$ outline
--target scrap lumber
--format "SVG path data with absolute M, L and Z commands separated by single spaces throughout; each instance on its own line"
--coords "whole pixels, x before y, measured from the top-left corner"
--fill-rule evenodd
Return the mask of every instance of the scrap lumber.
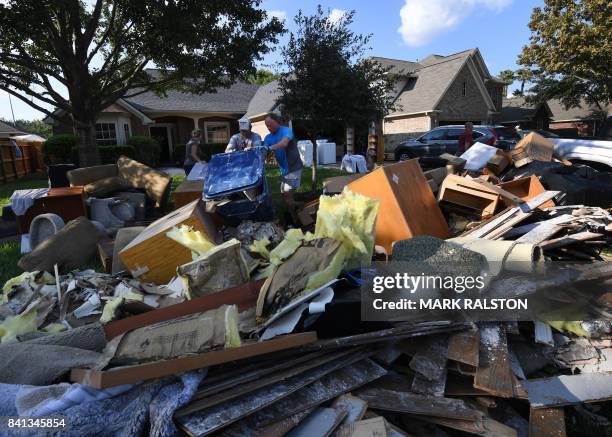
M 397 391 L 379 388 L 365 388 L 356 392 L 355 395 L 367 402 L 369 407 L 378 410 L 426 416 L 440 417 L 470 421 L 476 421 L 481 420 L 484 415 L 479 411 L 471 407 L 461 399 L 427 396 L 409 392 Z
M 565 214 L 554 218 L 537 223 L 531 230 L 516 240 L 519 243 L 538 244 L 548 239 L 555 234 L 559 232 L 562 228 L 559 224 L 575 220 L 575 217 Z
M 536 409 L 558 407 L 583 403 L 598 402 L 604 401 L 612 399 L 612 373 L 585 373 L 583 374 L 567 375 L 523 381 L 523 385 L 528 393 L 531 408 Z
M 329 374 L 287 397 L 258 412 L 246 420 L 252 422 L 258 427 L 265 426 L 273 422 L 308 408 L 319 405 L 340 395 L 354 390 L 385 375 L 387 371 L 369 359 L 365 359 Z
M 514 397 L 515 393 L 507 346 L 506 334 L 503 326 L 492 323 L 482 324 L 480 331 L 480 347 L 479 362 L 474 381 L 474 387 L 485 391 L 495 396 L 504 397 Z
M 379 416 L 373 418 L 367 419 L 344 425 L 340 428 L 336 434 L 337 437 L 388 437 L 386 422 L 384 418 Z
M 334 400 L 332 406 L 335 408 L 344 408 L 347 412 L 347 414 L 343 420 L 341 425 L 345 425 L 351 423 L 361 420 L 365 414 L 368 406 L 366 402 L 359 398 L 350 394 L 343 394 Z
M 255 391 L 262 388 L 321 366 L 327 363 L 346 356 L 354 352 L 354 350 L 347 350 L 325 355 L 308 361 L 300 365 L 295 365 L 288 368 L 283 371 L 277 371 L 266 377 L 260 377 L 249 382 L 243 382 L 231 388 L 227 388 L 215 394 L 203 396 L 201 392 L 197 393 L 189 404 L 179 410 L 175 414 L 176 417 L 187 415 L 239 397 Z
M 487 163 L 486 168 L 496 175 L 498 175 L 506 169 L 510 163 L 511 159 L 502 152 L 498 151 L 496 155 L 492 156 Z
M 489 437 L 517 437 L 517 431 L 510 427 L 487 416 L 483 417 L 481 421 L 468 421 L 455 419 L 423 416 L 412 416 L 418 419 L 434 424 L 469 433 Z
M 531 408 L 529 418 L 529 437 L 566 437 L 565 420 L 565 416 L 563 408 L 549 408 L 535 409 Z
M 415 373 L 412 385 L 412 391 L 420 394 L 443 397 L 447 377 L 446 366 L 448 351 L 448 336 L 438 336 L 426 339 L 422 344 L 410 361 L 409 366 Z
M 546 191 L 537 176 L 533 175 L 529 177 L 521 178 L 498 184 L 499 187 L 521 198 L 525 201 L 531 200 L 540 194 Z M 538 207 L 541 209 L 545 209 L 556 206 L 555 203 L 551 200 L 549 200 Z
M 441 238 L 446 238 L 450 235 L 446 221 L 421 169 L 417 159 L 413 159 L 378 168 L 374 171 L 350 183 L 347 187 L 352 191 L 380 201 L 376 223 L 376 244 L 383 246 L 388 254 L 392 254 L 392 246 L 393 242 L 418 236 L 429 235 Z
M 479 340 L 480 335 L 478 329 L 473 329 L 451 334 L 449 337 L 448 358 L 449 359 L 476 367 L 478 366 L 479 348 L 480 343 Z
M 445 179 L 439 189 L 438 198 L 439 202 L 444 202 L 459 206 L 476 212 L 484 217 L 495 213 L 500 203 L 500 195 L 496 192 L 480 186 L 471 179 L 466 178 L 459 176 L 450 174 Z M 485 185 L 487 183 L 481 180 Z
M 354 362 L 363 359 L 363 355 L 357 355 L 349 359 L 343 358 L 322 365 L 316 368 L 241 397 L 237 399 L 213 406 L 188 415 L 175 417 L 177 422 L 181 428 L 190 435 L 195 436 L 206 435 L 223 428 L 264 408 L 280 400 L 326 376 L 342 369 L 347 366 L 351 366 Z M 243 420 L 241 424 L 250 428 L 258 428 L 262 426 Z M 271 420 L 268 424 L 277 422 L 299 412 L 299 411 Z M 301 411 L 309 409 L 305 406 Z
M 540 247 L 544 250 L 549 250 L 563 247 L 585 241 L 597 239 L 604 236 L 604 234 L 585 231 L 584 232 L 580 232 L 566 236 L 544 241 L 540 243 Z
M 76 382 L 99 389 L 117 386 L 170 375 L 223 363 L 296 347 L 315 342 L 317 337 L 315 332 L 305 332 L 278 337 L 262 342 L 244 343 L 243 346 L 198 354 L 167 360 L 122 367 L 106 370 L 97 370 L 76 368 L 71 370 L 70 380 Z

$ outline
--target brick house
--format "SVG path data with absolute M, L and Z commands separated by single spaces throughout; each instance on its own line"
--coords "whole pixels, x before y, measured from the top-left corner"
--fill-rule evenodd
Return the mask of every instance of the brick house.
M 503 105 L 501 115 L 500 123 L 506 126 L 514 127 L 517 126 L 524 130 L 534 130 L 541 129 L 548 130 L 553 114 L 549 106 L 546 102 L 538 104 L 529 104 L 524 97 L 503 98 Z

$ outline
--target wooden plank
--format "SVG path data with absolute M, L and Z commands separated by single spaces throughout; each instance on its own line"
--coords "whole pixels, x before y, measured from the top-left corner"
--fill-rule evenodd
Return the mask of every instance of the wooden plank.
M 338 427 L 347 414 L 346 410 L 342 408 L 326 408 L 320 407 L 315 410 L 303 420 L 292 430 L 287 435 L 287 437 L 307 437 L 316 436 L 327 437 Z
M 474 381 L 474 387 L 485 391 L 495 396 L 506 397 L 514 397 L 514 387 L 511 368 L 508 355 L 507 343 L 505 329 L 500 325 L 492 323 L 481 324 L 480 333 L 480 346 L 479 363 Z
M 335 408 L 344 408 L 347 412 L 347 414 L 343 420 L 341 425 L 345 425 L 351 423 L 361 420 L 364 416 L 368 406 L 367 402 L 355 396 L 349 394 L 345 394 L 335 399 L 332 405 Z
M 479 411 L 472 408 L 462 400 L 458 399 L 438 397 L 426 396 L 408 392 L 403 392 L 378 388 L 365 388 L 356 392 L 355 395 L 368 403 L 369 408 L 385 411 L 391 411 L 401 413 L 457 419 L 471 421 L 476 421 L 481 420 L 484 415 Z
M 448 359 L 464 363 L 476 367 L 478 366 L 479 350 L 479 331 L 475 329 L 451 334 L 449 338 L 448 355 Z
M 286 417 L 308 408 L 321 404 L 347 392 L 352 391 L 385 375 L 387 371 L 368 358 L 334 372 L 309 385 L 287 397 L 258 412 L 247 419 L 258 427 L 265 426 L 275 421 Z
M 455 419 L 423 416 L 412 416 L 420 420 L 468 433 L 489 437 L 517 437 L 518 434 L 516 430 L 487 416 L 486 416 L 480 421 L 468 421 Z
M 106 388 L 170 375 L 232 361 L 251 357 L 296 347 L 316 341 L 317 337 L 314 331 L 283 336 L 262 342 L 248 343 L 236 348 L 231 348 L 173 359 L 117 368 L 103 371 L 77 368 L 71 370 L 70 377 L 71 381 L 98 388 Z
M 531 175 L 530 177 L 522 178 L 498 184 L 501 188 L 522 198 L 523 200 L 528 201 L 540 194 L 546 191 L 536 175 Z M 555 203 L 551 200 L 550 200 L 537 207 L 543 209 L 554 207 Z
M 412 386 L 412 391 L 421 394 L 443 397 L 447 374 L 446 370 L 446 366 L 448 351 L 448 336 L 429 337 L 422 343 L 410 362 L 409 365 L 412 370 L 416 372 Z
M 417 159 L 413 159 L 382 167 L 348 184 L 347 188 L 362 195 L 380 200 L 376 224 L 376 244 L 383 246 L 388 254 L 392 254 L 392 243 L 401 240 L 416 236 L 429 235 L 441 238 L 446 238 L 450 235 L 446 221 L 421 169 Z
M 538 222 L 532 229 L 516 240 L 519 243 L 538 244 L 548 239 L 553 235 L 560 231 L 562 228 L 559 224 L 570 222 L 577 219 L 573 216 L 565 214 L 548 220 Z
M 241 285 L 173 305 L 129 317 L 109 323 L 104 328 L 107 339 L 111 339 L 121 334 L 137 328 L 172 319 L 220 307 L 221 305 L 226 304 L 230 305 L 234 304 L 238 306 L 238 310 L 242 311 L 255 306 L 260 290 L 264 280 L 254 281 Z
M 354 352 L 350 350 L 328 354 L 310 361 L 304 364 L 293 366 L 283 371 L 274 372 L 271 376 L 259 378 L 253 381 L 242 383 L 230 389 L 226 389 L 219 393 L 209 396 L 203 397 L 199 396 L 197 399 L 193 399 L 188 405 L 180 409 L 175 413 L 175 417 L 185 416 L 190 414 L 236 398 L 247 394 L 285 379 L 290 378 L 327 363 L 346 356 Z
M 318 381 L 329 376 L 325 381 L 330 383 L 330 378 L 334 378 L 354 374 L 356 369 L 352 365 L 352 361 L 341 359 L 326 364 L 301 375 L 293 377 L 230 402 L 223 403 L 187 416 L 177 418 L 176 420 L 182 430 L 193 436 L 204 436 L 223 428 L 245 417 L 250 416 L 247 420 L 241 421 L 241 426 L 251 429 L 261 428 L 265 426 L 252 419 L 254 413 L 270 405 L 276 405 L 299 390 L 314 384 Z M 266 426 L 277 422 L 320 404 L 304 406 L 297 411 L 292 411 L 268 421 Z M 358 370 L 364 368 L 359 366 Z M 320 388 L 320 384 L 316 387 Z
M 585 374 L 567 375 L 523 381 L 523 386 L 527 390 L 530 404 L 532 408 L 546 408 L 580 404 L 580 403 L 599 402 L 612 399 L 612 373 L 583 373 Z
M 344 425 L 338 430 L 337 437 L 388 437 L 386 422 L 384 418 L 380 416 L 369 419 L 363 420 L 345 425 Z
M 566 437 L 565 416 L 563 408 L 550 408 L 534 409 L 530 409 L 529 426 L 529 437 Z
M 585 241 L 590 240 L 596 239 L 604 236 L 604 234 L 586 231 L 580 232 L 570 235 L 550 240 L 547 240 L 540 243 L 540 247 L 544 250 L 549 250 L 558 248 L 563 247 Z

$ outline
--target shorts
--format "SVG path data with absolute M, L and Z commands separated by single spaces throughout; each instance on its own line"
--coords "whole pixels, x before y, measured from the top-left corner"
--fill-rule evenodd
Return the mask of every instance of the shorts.
M 297 190 L 301 184 L 302 168 L 298 169 L 285 175 L 281 175 L 280 179 L 281 183 L 280 189 L 281 193 L 289 192 Z

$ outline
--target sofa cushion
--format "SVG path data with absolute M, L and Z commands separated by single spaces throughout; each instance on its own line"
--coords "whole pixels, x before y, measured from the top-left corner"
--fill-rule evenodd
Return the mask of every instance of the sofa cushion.
M 91 182 L 84 186 L 84 190 L 88 195 L 89 197 L 104 198 L 109 196 L 114 193 L 131 187 L 130 182 L 118 176 L 114 176 Z
M 109 165 L 104 165 L 89 167 L 75 169 L 68 172 L 67 176 L 71 186 L 83 186 L 101 179 L 112 177 L 118 175 L 118 168 L 116 164 L 107 164 Z
M 157 206 L 160 206 L 166 192 L 170 185 L 171 179 L 169 175 L 161 171 L 156 170 L 139 162 L 124 156 L 120 156 L 117 162 L 118 171 L 118 175 L 129 182 L 135 188 L 144 188 L 148 196 L 155 200 Z

